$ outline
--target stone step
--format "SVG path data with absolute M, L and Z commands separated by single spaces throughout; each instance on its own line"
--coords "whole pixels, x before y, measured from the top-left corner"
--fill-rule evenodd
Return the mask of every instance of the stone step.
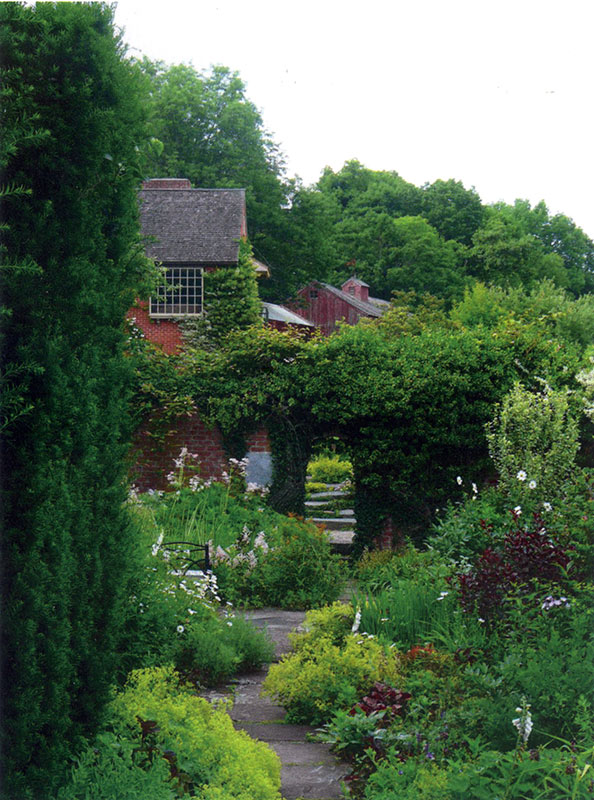
M 308 521 L 318 524 L 322 524 L 329 530 L 343 530 L 352 526 L 355 521 L 353 517 L 348 517 L 338 518 L 334 517 L 326 518 L 317 517 L 313 518 L 309 518 Z
M 352 550 L 354 535 L 354 530 L 344 530 L 342 531 L 330 531 L 330 541 L 332 552 L 336 553 L 342 556 L 348 556 L 351 554 Z
M 343 517 L 350 517 L 354 516 L 354 509 L 342 509 L 337 511 L 332 508 L 332 503 L 327 503 L 329 502 L 321 500 L 319 501 L 305 501 L 305 507 L 319 513 L 331 513 Z
M 348 492 L 338 491 L 328 491 L 316 492 L 309 494 L 309 500 L 315 500 L 323 498 L 341 498 L 349 494 Z

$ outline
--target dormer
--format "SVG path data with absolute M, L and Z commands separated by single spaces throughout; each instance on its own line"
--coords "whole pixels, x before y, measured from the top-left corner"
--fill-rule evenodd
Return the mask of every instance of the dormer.
M 350 295 L 363 302 L 369 302 L 369 285 L 353 276 L 350 278 L 342 285 L 341 290 L 346 294 Z

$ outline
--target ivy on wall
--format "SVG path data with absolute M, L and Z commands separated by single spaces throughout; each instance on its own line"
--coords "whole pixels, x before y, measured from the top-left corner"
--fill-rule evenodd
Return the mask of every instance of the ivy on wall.
M 456 487 L 456 477 L 460 472 L 478 479 L 489 463 L 484 428 L 493 415 L 494 408 L 519 377 L 536 373 L 559 385 L 578 370 L 576 352 L 538 333 L 531 327 L 507 326 L 494 333 L 436 322 L 400 330 L 396 336 L 389 327 L 371 323 L 347 326 L 330 338 L 304 338 L 293 332 L 281 332 L 258 325 L 228 333 L 214 351 L 193 350 L 173 358 L 164 375 L 170 397 L 190 397 L 207 423 L 218 424 L 233 455 L 238 455 L 247 434 L 262 423 L 270 430 L 274 470 L 269 502 L 279 511 L 303 513 L 305 473 L 313 442 L 331 433 L 343 439 L 354 465 L 356 490 L 357 550 L 371 544 L 380 531 L 384 519 L 390 517 L 401 532 L 414 537 L 425 531 L 437 506 L 444 503 Z M 150 385 L 154 387 L 158 370 L 152 370 Z

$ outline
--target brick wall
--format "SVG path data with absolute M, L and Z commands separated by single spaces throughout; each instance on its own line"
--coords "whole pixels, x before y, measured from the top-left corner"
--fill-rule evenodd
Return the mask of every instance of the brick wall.
M 133 462 L 132 477 L 134 485 L 141 491 L 152 489 L 164 489 L 168 487 L 167 476 L 174 468 L 174 460 L 178 457 L 182 447 L 187 447 L 189 452 L 198 456 L 199 474 L 204 479 L 221 479 L 223 472 L 228 472 L 228 456 L 224 449 L 222 436 L 218 427 L 208 428 L 196 412 L 188 417 L 182 417 L 177 421 L 176 430 L 167 436 L 163 442 L 159 442 L 148 435 L 149 426 L 142 426 L 134 438 L 132 453 Z M 247 452 L 271 452 L 268 434 L 264 428 L 259 428 L 246 439 Z
M 147 340 L 161 347 L 165 353 L 169 355 L 178 353 L 183 343 L 181 331 L 178 322 L 167 319 L 154 319 L 149 316 L 148 306 L 148 302 L 139 302 L 127 312 L 126 317 L 130 320 L 140 329 Z
M 401 532 L 394 523 L 393 518 L 389 516 L 384 519 L 382 529 L 379 535 L 376 537 L 375 542 L 376 547 L 381 550 L 388 549 L 401 549 L 405 547 L 405 540 Z
M 271 447 L 268 432 L 264 427 L 260 427 L 246 439 L 247 452 L 264 452 L 271 453 Z

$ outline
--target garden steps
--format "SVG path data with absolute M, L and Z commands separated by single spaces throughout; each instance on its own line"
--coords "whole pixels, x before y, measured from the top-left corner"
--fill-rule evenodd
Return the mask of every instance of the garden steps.
M 323 524 L 329 530 L 344 530 L 353 525 L 353 518 L 335 517 L 328 517 L 324 518 L 314 517 L 308 519 L 316 524 Z
M 281 793 L 284 800 L 338 800 L 343 797 L 340 783 L 349 770 L 347 765 L 340 762 L 330 753 L 329 746 L 323 743 L 305 741 L 307 735 L 315 730 L 309 726 L 284 723 L 285 710 L 266 697 L 260 697 L 261 688 L 268 671 L 266 667 L 240 677 L 224 690 L 206 692 L 203 696 L 212 701 L 233 697 L 233 705 L 229 712 L 236 728 L 245 731 L 254 738 L 267 743 L 277 754 L 281 761 Z M 305 613 L 268 608 L 246 612 L 246 617 L 260 627 L 265 627 L 274 643 L 276 661 L 291 649 L 287 634 L 302 624 Z
M 344 557 L 348 557 L 352 551 L 352 547 L 356 522 L 353 508 L 337 510 L 334 506 L 336 500 L 350 498 L 350 493 L 341 488 L 341 484 L 326 484 L 326 489 L 323 491 L 311 493 L 305 503 L 306 513 L 306 518 L 315 524 L 324 526 L 328 533 L 332 551 Z

